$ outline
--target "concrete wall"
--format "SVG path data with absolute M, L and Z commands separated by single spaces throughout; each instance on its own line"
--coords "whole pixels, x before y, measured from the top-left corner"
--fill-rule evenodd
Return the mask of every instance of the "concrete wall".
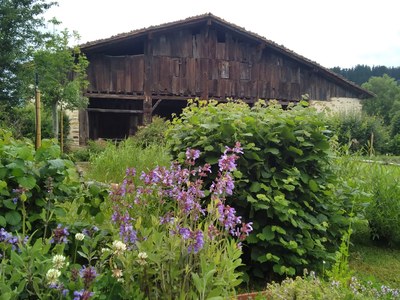
M 337 98 L 333 97 L 328 101 L 313 100 L 309 100 L 310 106 L 314 107 L 319 111 L 324 111 L 328 113 L 342 112 L 347 113 L 361 113 L 362 105 L 361 100 L 356 98 Z

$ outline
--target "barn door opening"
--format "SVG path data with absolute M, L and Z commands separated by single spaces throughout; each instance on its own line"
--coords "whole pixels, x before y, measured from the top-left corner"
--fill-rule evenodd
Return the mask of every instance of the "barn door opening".
M 136 132 L 138 127 L 142 122 L 142 101 L 132 100 L 99 99 L 98 99 L 91 99 L 87 109 L 89 122 L 89 139 L 93 140 L 102 139 L 108 139 L 119 140 L 124 139 L 132 135 Z

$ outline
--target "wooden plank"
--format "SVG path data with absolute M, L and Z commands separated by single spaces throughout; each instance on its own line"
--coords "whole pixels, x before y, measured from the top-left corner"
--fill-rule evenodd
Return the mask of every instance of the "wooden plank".
M 88 108 L 85 110 L 90 111 L 96 112 L 109 113 L 131 113 L 135 114 L 139 113 L 143 113 L 143 110 L 136 110 L 118 109 L 114 109 L 96 108 Z
M 131 100 L 143 100 L 145 96 L 141 95 L 139 96 L 123 94 L 118 94 L 100 93 L 84 93 L 85 97 L 91 98 L 108 99 L 112 99 Z
M 226 44 L 224 43 L 218 42 L 216 45 L 216 58 L 222 60 L 224 60 L 226 57 L 226 49 L 225 51 Z

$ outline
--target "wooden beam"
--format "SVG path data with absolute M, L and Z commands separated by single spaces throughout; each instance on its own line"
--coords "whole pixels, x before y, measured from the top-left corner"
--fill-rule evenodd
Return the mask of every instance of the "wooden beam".
M 85 110 L 90 111 L 98 112 L 113 113 L 130 113 L 132 114 L 143 113 L 143 110 L 134 110 L 116 109 L 111 109 L 93 108 L 88 108 Z
M 159 98 L 161 99 L 158 99 L 152 108 L 153 113 L 154 111 L 161 102 L 163 99 Z
M 131 100 L 144 100 L 145 97 L 144 96 L 140 96 L 121 94 L 116 94 L 98 93 L 84 93 L 84 96 L 90 98 L 100 98 L 105 99 L 103 98 L 112 99 Z

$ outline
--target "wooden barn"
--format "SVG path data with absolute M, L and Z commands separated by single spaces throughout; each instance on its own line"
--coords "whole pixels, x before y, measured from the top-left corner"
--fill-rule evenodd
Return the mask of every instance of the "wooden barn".
M 85 144 L 88 139 L 109 138 L 123 138 L 134 133 L 137 126 L 150 121 L 153 114 L 168 118 L 173 113 L 180 113 L 190 98 L 213 99 L 224 101 L 228 98 L 241 99 L 251 104 L 260 99 L 276 99 L 286 103 L 299 100 L 306 93 L 311 99 L 328 101 L 333 97 L 356 98 L 360 99 L 372 96 L 369 92 L 318 64 L 289 50 L 284 47 L 215 16 L 211 14 L 206 14 L 179 21 L 133 31 L 82 45 L 82 50 L 87 56 L 90 63 L 88 73 L 90 84 L 86 95 L 90 100 L 88 108 L 79 113 L 79 144 Z

